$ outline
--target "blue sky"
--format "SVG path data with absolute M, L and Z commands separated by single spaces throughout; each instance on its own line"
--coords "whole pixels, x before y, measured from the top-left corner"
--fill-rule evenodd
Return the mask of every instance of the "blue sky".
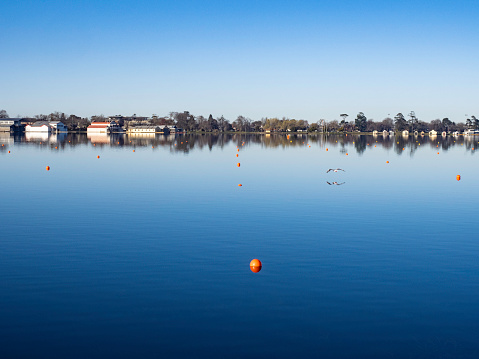
M 285 116 L 314 122 L 320 119 L 339 119 L 340 112 L 354 115 L 361 110 L 370 118 L 381 120 L 389 114 L 414 110 L 421 121 L 447 117 L 455 121 L 465 121 L 465 114 L 479 116 L 478 86 L 479 82 L 479 1 L 240 1 L 106 1 L 5 1 L 0 3 L 2 18 L 0 34 L 0 107 L 13 116 L 19 114 L 25 116 L 56 111 L 84 116 L 121 114 L 164 115 L 172 111 L 189 111 L 196 115 L 223 115 L 232 121 L 240 114 L 256 120 L 262 117 Z

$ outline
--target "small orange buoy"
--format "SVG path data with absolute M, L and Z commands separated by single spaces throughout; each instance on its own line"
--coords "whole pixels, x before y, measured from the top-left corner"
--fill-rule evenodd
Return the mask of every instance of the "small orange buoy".
M 237 149 L 237 152 L 239 152 L 239 149 Z
M 348 153 L 345 154 L 348 156 Z
M 96 146 L 96 144 L 92 144 L 95 146 Z
M 373 147 L 378 147 L 376 145 Z
M 236 158 L 237 157 L 240 155 L 236 154 Z
M 405 149 L 406 148 L 401 149 L 404 151 Z
M 439 152 L 436 153 L 439 155 Z
M 237 167 L 240 167 L 240 163 L 237 163 Z
M 311 147 L 310 145 L 309 148 Z
M 132 151 L 135 152 L 135 150 Z
M 257 259 L 253 259 L 252 261 L 251 259 L 250 265 L 251 267 L 255 267 L 262 266 L 262 265 L 261 261 Z
M 390 161 L 386 161 L 387 165 L 389 162 Z
M 183 144 L 183 142 L 180 143 Z
M 457 181 L 460 181 L 461 180 L 461 176 L 459 175 L 456 176 Z
M 117 144 L 120 144 L 120 142 L 117 142 Z
M 101 156 L 97 155 L 97 159 L 101 158 L 99 157 Z
M 7 152 L 10 153 L 10 150 Z
M 46 166 L 46 170 L 49 171 L 50 170 L 50 166 Z
M 328 151 L 328 148 L 326 148 L 326 151 Z
M 154 148 L 154 146 L 151 147 Z
M 55 148 L 56 149 L 58 149 L 57 145 Z
M 243 184 L 238 184 L 239 187 L 243 186 L 241 185 Z

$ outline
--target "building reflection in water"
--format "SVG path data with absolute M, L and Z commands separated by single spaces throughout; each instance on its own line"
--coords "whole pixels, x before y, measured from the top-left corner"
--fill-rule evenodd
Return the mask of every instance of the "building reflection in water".
M 140 133 L 136 134 L 116 133 L 109 134 L 63 133 L 54 134 L 26 132 L 22 134 L 6 133 L 0 133 L 0 142 L 5 144 L 45 145 L 48 144 L 60 147 L 82 145 L 154 147 L 159 148 L 164 147 L 173 152 L 180 152 L 187 153 L 195 149 L 207 148 L 211 150 L 215 147 L 221 148 L 231 145 L 245 148 L 250 145 L 257 145 L 269 148 L 289 148 L 307 146 L 313 149 L 332 150 L 336 149 L 342 152 L 356 153 L 360 155 L 366 151 L 373 150 L 375 146 L 393 150 L 400 155 L 412 155 L 420 148 L 433 148 L 437 150 L 445 151 L 456 146 L 464 146 L 463 148 L 474 153 L 479 140 L 479 136 L 471 135 L 464 135 L 452 136 L 406 135 L 402 133 L 393 136 L 384 134 L 377 136 L 348 134 L 342 135 L 274 133 L 268 134 L 248 134 L 222 133 L 204 134 L 199 133 L 191 134 L 152 134 Z

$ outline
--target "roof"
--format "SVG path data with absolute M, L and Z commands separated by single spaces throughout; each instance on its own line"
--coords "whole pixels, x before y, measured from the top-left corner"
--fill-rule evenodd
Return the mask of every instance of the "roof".
M 105 128 L 110 127 L 110 124 L 108 123 L 93 123 L 86 128 Z
M 47 121 L 38 121 L 36 122 L 31 125 L 28 126 L 35 127 L 49 126 L 49 122 Z

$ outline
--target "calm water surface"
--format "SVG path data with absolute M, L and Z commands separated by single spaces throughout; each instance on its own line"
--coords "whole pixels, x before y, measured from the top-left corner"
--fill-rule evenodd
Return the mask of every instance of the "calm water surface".
M 0 358 L 129 358 L 133 357 L 224 358 L 479 358 L 479 236 L 477 232 L 479 167 L 476 153 L 479 137 L 398 138 L 363 136 L 314 136 L 258 135 L 240 136 L 184 135 L 147 137 L 70 135 L 35 137 L 1 135 L 0 164 L 1 171 L 0 256 Z M 249 261 L 257 257 L 264 263 L 260 273 L 250 272 Z M 327 169 L 340 167 L 346 172 L 326 173 Z

